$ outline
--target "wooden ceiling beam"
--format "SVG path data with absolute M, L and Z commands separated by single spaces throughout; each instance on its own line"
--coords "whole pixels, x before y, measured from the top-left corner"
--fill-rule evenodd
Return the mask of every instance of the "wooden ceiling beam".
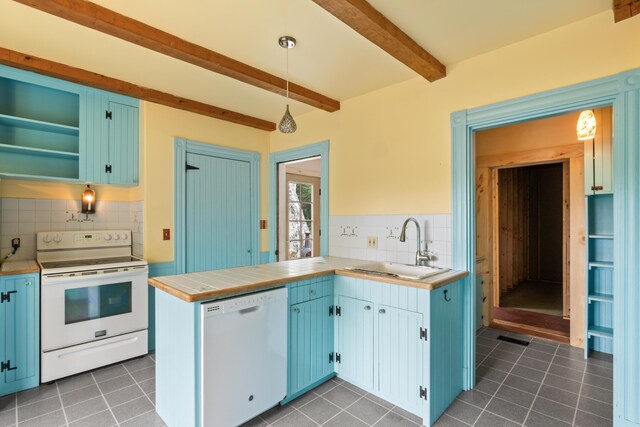
M 612 7 L 614 15 L 614 20 L 616 23 L 632 17 L 636 15 L 640 14 L 640 0 L 612 0 Z
M 201 102 L 179 97 L 174 95 L 113 78 L 89 71 L 0 47 L 0 63 L 9 66 L 92 87 L 129 96 L 151 102 L 242 125 L 266 131 L 272 131 L 276 130 L 276 124 L 265 120 L 228 110 Z
M 283 96 L 286 96 L 286 80 L 208 49 L 136 20 L 86 0 L 14 0 L 17 2 L 70 21 L 102 32 L 174 58 L 238 80 Z M 333 112 L 340 109 L 340 102 L 311 90 L 290 82 L 289 87 L 289 97 L 298 101 L 326 111 Z
M 317 4 L 342 21 L 357 32 L 381 48 L 395 58 L 428 80 L 434 81 L 446 76 L 446 69 L 444 65 L 388 19 L 364 0 L 312 0 Z

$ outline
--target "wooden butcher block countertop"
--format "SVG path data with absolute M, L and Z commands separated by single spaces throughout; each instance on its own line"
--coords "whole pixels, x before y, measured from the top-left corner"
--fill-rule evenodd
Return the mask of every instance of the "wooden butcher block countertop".
M 333 257 L 316 257 L 273 263 L 226 269 L 150 278 L 149 284 L 176 297 L 188 302 L 204 301 L 243 294 L 281 286 L 290 283 L 334 274 L 360 278 L 376 281 L 432 290 L 465 277 L 468 273 L 464 271 L 447 270 L 440 274 L 432 276 L 422 280 L 413 280 L 389 277 L 382 277 L 377 275 L 345 270 L 348 267 L 354 267 L 372 263 L 368 261 Z
M 0 271 L 0 276 L 11 275 L 38 273 L 40 272 L 40 268 L 38 264 L 35 260 L 24 260 L 22 261 L 6 261 L 1 264 Z

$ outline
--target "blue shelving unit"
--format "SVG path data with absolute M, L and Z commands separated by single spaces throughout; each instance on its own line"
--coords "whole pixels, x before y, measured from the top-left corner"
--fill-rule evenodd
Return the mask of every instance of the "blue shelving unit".
M 613 194 L 599 194 L 597 195 L 589 195 L 586 199 L 588 236 L 587 243 L 586 303 L 585 312 L 586 317 L 585 348 L 585 358 L 589 357 L 589 352 L 593 350 L 613 354 L 613 274 L 614 270 L 613 249 Z

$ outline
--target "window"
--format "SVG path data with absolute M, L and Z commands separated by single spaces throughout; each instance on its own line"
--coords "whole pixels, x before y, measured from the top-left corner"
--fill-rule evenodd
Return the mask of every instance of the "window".
M 288 181 L 288 188 L 288 259 L 294 259 L 314 256 L 313 249 L 313 200 L 314 188 L 313 184 Z

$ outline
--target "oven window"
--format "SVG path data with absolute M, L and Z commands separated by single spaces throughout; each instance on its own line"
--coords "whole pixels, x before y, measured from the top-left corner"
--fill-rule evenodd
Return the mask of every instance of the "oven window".
M 65 290 L 65 324 L 71 324 L 94 319 L 108 317 L 132 312 L 132 281 L 112 284 L 72 289 Z

